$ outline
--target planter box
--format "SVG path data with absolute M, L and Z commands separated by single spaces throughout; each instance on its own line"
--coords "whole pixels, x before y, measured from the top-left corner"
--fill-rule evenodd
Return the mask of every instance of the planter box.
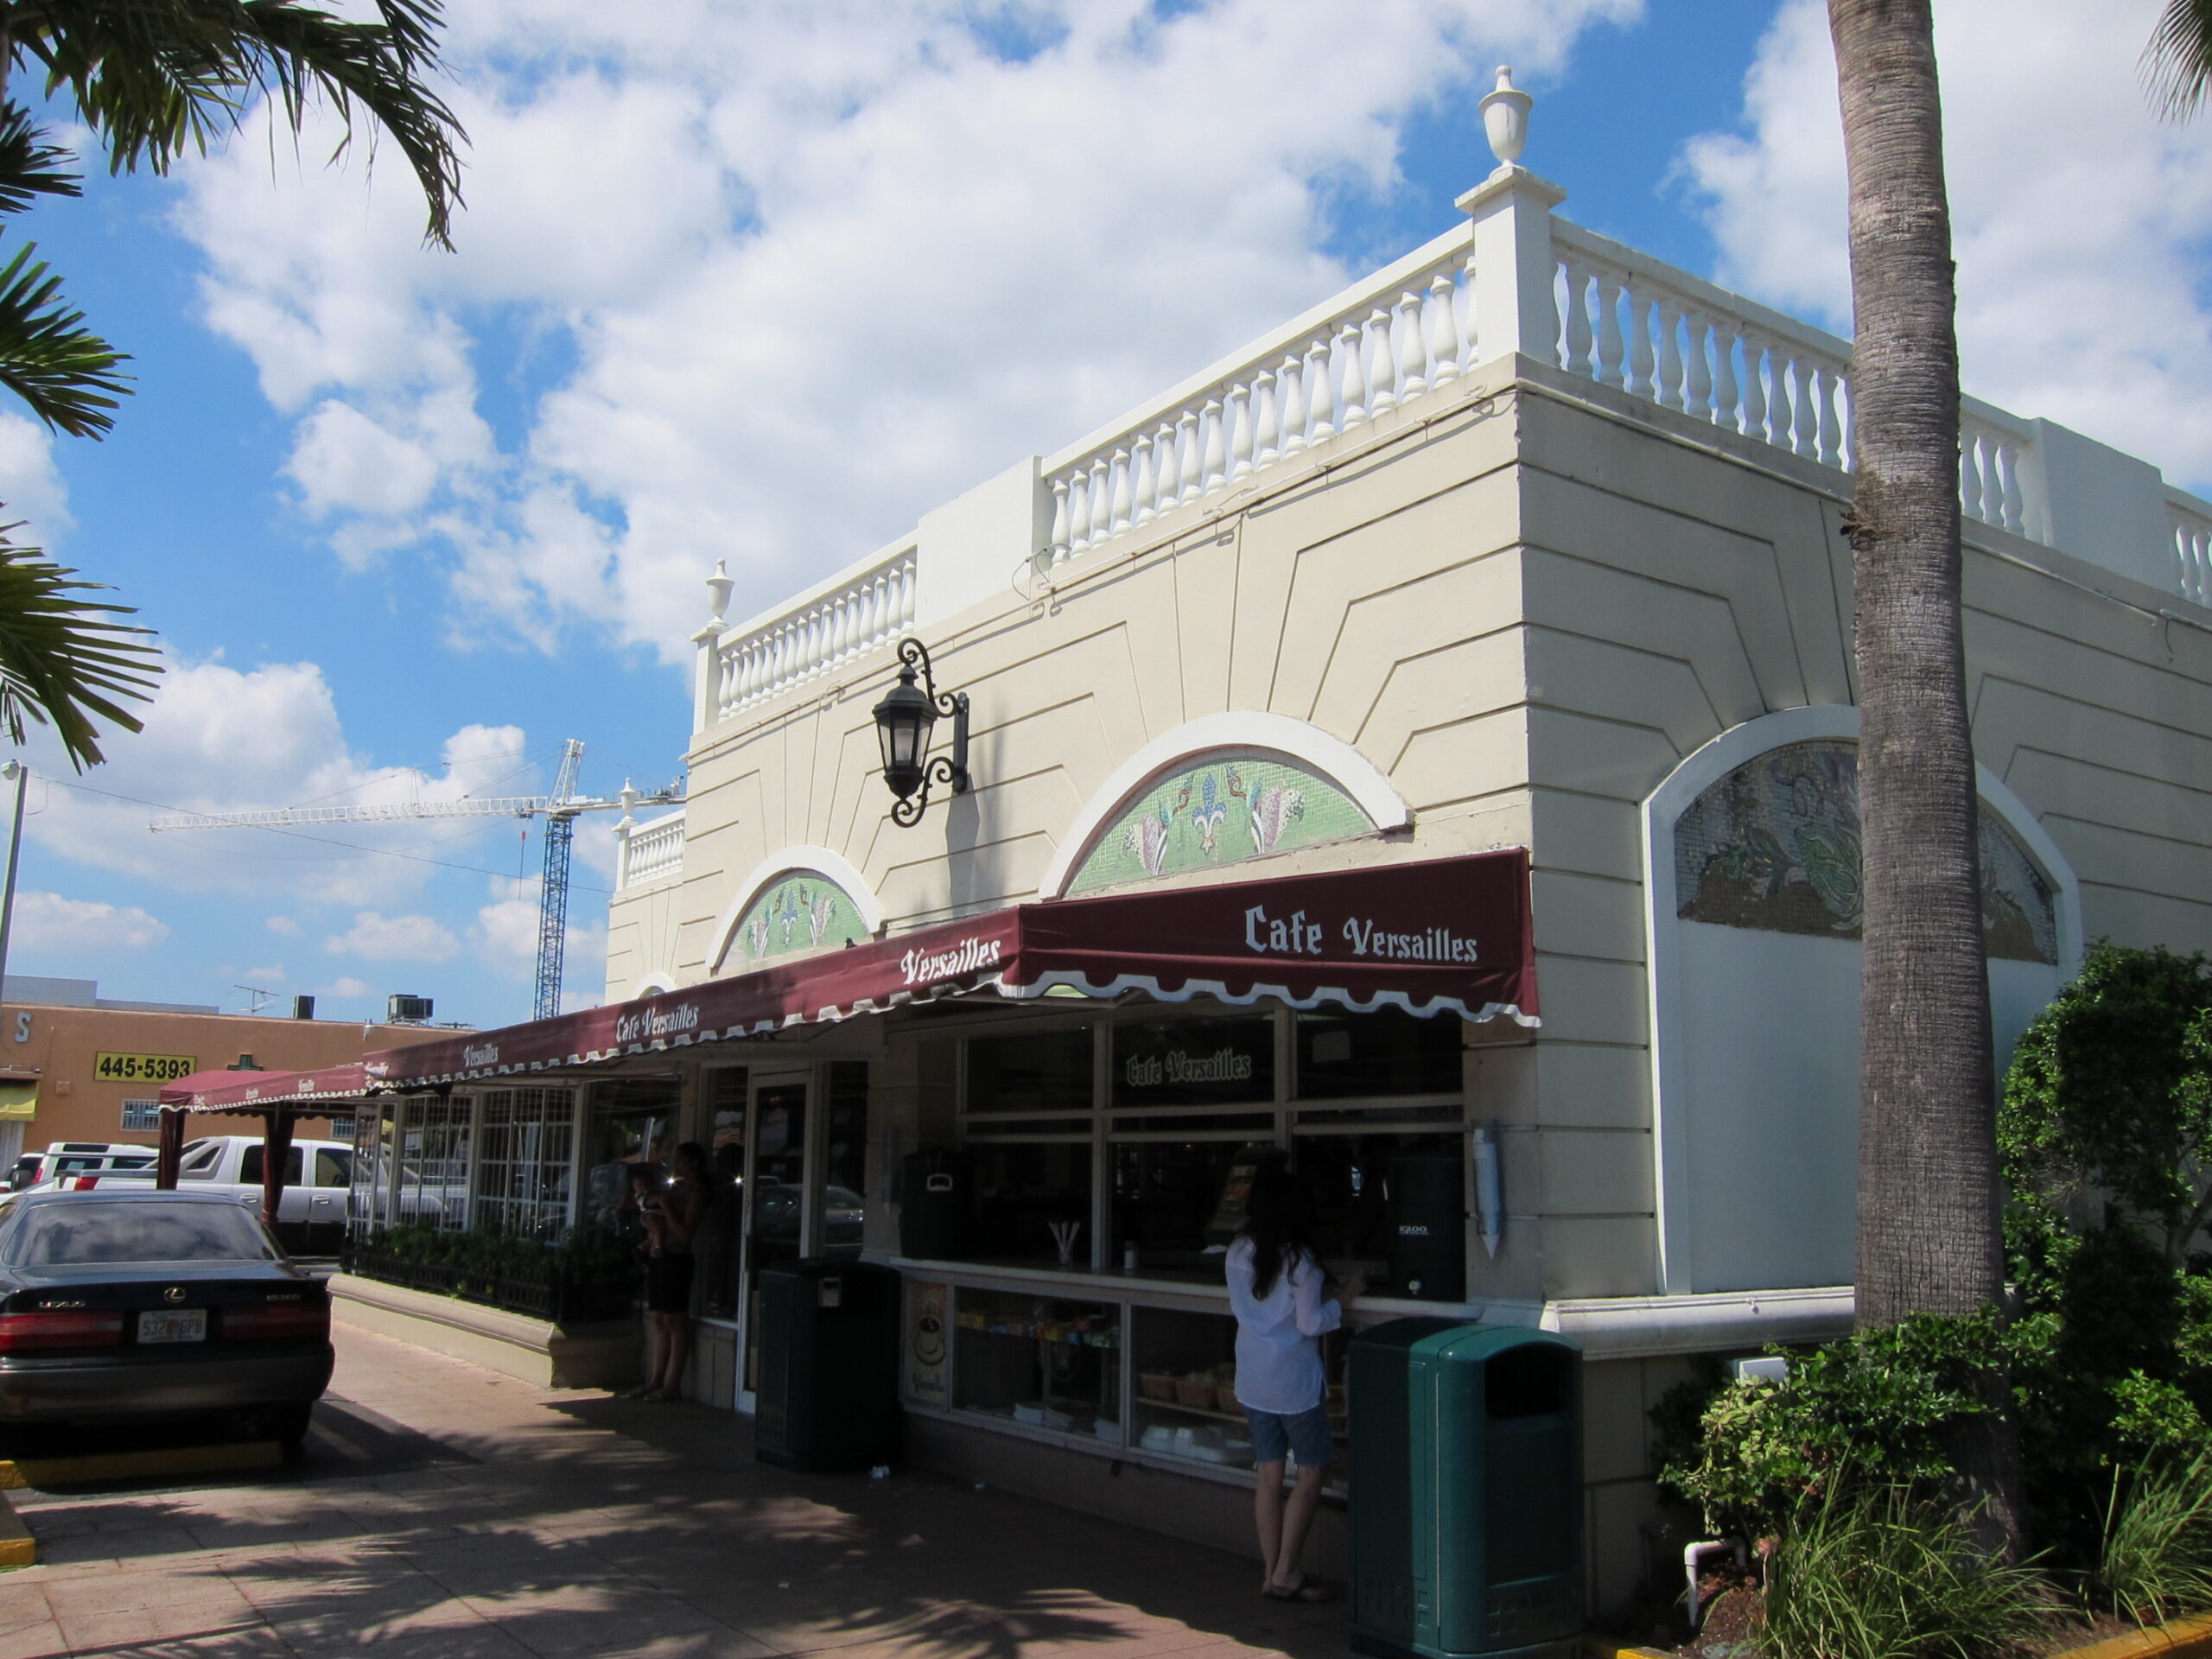
M 328 1281 L 335 1318 L 348 1323 L 542 1386 L 559 1388 L 615 1388 L 634 1383 L 639 1375 L 639 1321 L 634 1317 L 562 1325 L 448 1297 L 340 1273 Z

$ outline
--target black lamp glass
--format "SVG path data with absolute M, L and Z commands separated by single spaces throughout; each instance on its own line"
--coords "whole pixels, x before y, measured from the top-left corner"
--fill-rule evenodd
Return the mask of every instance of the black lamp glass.
M 955 793 L 965 792 L 972 783 L 967 766 L 969 700 L 965 693 L 940 693 L 936 687 L 926 648 L 918 638 L 902 639 L 897 651 L 902 664 L 897 682 L 872 710 L 879 737 L 885 780 L 897 798 L 891 816 L 903 828 L 917 823 L 926 806 L 931 780 L 949 784 Z M 955 721 L 952 756 L 931 758 L 930 745 L 936 721 L 948 715 Z
M 886 783 L 901 801 L 909 798 L 922 784 L 937 712 L 930 697 L 918 688 L 913 667 L 903 666 L 897 682 L 873 710 L 880 745 Z

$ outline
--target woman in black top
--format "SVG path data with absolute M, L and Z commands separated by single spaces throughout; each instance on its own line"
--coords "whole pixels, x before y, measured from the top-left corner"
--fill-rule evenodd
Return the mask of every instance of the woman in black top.
M 674 1179 L 658 1197 L 658 1226 L 648 1226 L 653 1241 L 647 1263 L 647 1306 L 653 1326 L 652 1357 L 644 1398 L 650 1401 L 675 1401 L 683 1399 L 683 1379 L 691 1345 L 690 1295 L 695 1268 L 693 1244 L 711 1199 L 709 1160 L 702 1146 L 688 1141 L 677 1147 L 673 1162 Z

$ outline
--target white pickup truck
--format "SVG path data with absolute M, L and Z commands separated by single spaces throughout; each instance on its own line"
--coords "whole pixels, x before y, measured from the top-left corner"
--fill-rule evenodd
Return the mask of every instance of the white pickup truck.
M 353 1149 L 343 1141 L 293 1141 L 287 1154 L 284 1185 L 276 1228 L 281 1243 L 296 1255 L 334 1255 L 343 1243 Z M 191 1190 L 224 1192 L 257 1208 L 263 1198 L 264 1144 L 259 1136 L 203 1137 L 186 1143 L 181 1154 L 180 1185 Z M 55 1185 L 78 1188 L 152 1183 L 156 1173 L 149 1166 L 60 1176 Z

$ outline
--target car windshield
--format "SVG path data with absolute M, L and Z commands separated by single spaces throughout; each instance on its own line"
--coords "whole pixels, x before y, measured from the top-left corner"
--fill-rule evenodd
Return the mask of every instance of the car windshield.
M 258 1223 L 241 1207 L 223 1204 L 80 1201 L 42 1205 L 26 1217 L 13 1255 L 16 1264 L 27 1266 L 73 1266 L 117 1263 L 276 1260 L 278 1254 Z

